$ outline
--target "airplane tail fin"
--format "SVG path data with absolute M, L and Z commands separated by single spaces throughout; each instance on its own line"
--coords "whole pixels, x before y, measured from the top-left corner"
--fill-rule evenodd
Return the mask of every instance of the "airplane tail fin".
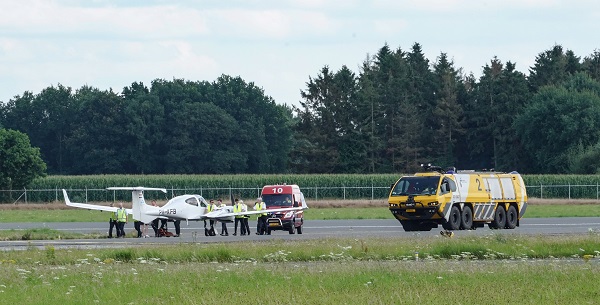
M 72 206 L 71 203 L 70 199 L 69 198 L 65 189 L 62 189 L 65 202 L 67 206 Z
M 166 194 L 166 189 L 160 188 L 133 187 L 109 187 L 108 190 L 128 190 L 132 191 L 132 212 L 134 220 L 137 220 L 145 223 L 149 223 L 157 217 L 153 216 L 146 215 L 146 205 L 143 192 L 146 190 L 152 190 L 161 191 Z

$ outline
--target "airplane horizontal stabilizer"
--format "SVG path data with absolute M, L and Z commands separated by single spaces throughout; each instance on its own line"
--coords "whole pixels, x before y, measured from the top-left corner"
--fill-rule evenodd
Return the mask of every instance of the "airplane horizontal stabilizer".
M 65 189 L 62 189 L 65 202 L 67 206 L 86 209 L 91 210 L 95 210 L 111 212 L 115 212 L 119 209 L 116 207 L 112 207 L 99 205 L 80 203 L 71 202 L 69 198 Z M 127 214 L 128 214 L 132 215 L 133 213 L 131 209 L 126 209 Z
M 139 186 L 141 187 L 109 187 L 105 189 L 110 190 L 120 190 L 139 191 L 145 191 L 149 190 L 156 191 L 160 191 L 164 193 L 167 193 L 166 189 L 162 188 L 155 188 L 143 187 Z

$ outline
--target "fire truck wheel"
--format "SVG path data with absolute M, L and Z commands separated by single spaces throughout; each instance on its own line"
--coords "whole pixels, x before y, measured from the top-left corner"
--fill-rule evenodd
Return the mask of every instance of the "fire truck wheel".
M 302 219 L 300 226 L 296 227 L 297 234 L 302 234 L 303 230 L 303 221 Z
M 290 227 L 288 231 L 289 231 L 289 234 L 294 234 L 295 232 L 295 226 L 294 228 L 295 219 L 293 219 L 290 225 Z
M 517 211 L 515 207 L 511 205 L 507 211 L 506 216 L 506 228 L 509 229 L 513 229 L 516 227 L 518 219 Z
M 505 227 L 506 223 L 506 212 L 503 206 L 499 205 L 498 205 L 495 212 L 493 221 L 488 226 L 492 229 L 502 229 Z
M 468 230 L 472 229 L 473 225 L 473 214 L 471 209 L 469 206 L 465 205 L 461 213 L 461 218 L 460 229 L 467 230 Z
M 450 211 L 449 219 L 448 221 L 443 223 L 442 225 L 444 229 L 449 230 L 458 230 L 460 229 L 461 221 L 461 214 L 460 210 L 457 206 L 453 206 Z

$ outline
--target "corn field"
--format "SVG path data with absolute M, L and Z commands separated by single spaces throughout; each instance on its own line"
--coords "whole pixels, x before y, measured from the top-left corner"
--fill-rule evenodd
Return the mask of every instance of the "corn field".
M 81 202 L 95 202 L 125 200 L 129 202 L 131 194 L 126 191 L 109 191 L 104 188 L 116 186 L 138 186 L 164 188 L 168 190 L 168 195 L 157 192 L 146 192 L 147 199 L 163 200 L 177 195 L 193 193 L 202 195 L 206 198 L 222 198 L 227 202 L 231 196 L 247 199 L 258 197 L 263 186 L 270 184 L 299 184 L 307 200 L 332 199 L 380 199 L 387 198 L 390 186 L 403 175 L 399 174 L 377 174 L 365 175 L 357 174 L 285 175 L 104 175 L 82 176 L 51 176 L 35 180 L 27 190 L 0 190 L 0 203 L 27 202 L 50 202 L 63 200 L 61 189 L 66 189 L 72 201 Z M 523 175 L 529 197 L 544 198 L 599 199 L 600 175 Z

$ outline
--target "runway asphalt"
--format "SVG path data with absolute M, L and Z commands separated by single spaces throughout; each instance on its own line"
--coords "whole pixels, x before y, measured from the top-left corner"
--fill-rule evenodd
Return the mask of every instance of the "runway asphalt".
M 286 231 L 273 231 L 272 235 L 255 235 L 256 221 L 250 221 L 251 235 L 245 236 L 232 236 L 233 230 L 233 224 L 228 224 L 229 236 L 218 236 L 208 237 L 204 236 L 203 222 L 181 223 L 181 237 L 102 239 L 54 240 L 0 241 L 0 250 L 20 250 L 32 247 L 42 248 L 51 245 L 57 248 L 90 248 L 125 247 L 148 244 L 204 243 L 221 242 L 233 242 L 247 240 L 259 241 L 273 239 L 291 240 L 323 238 L 383 238 L 387 237 L 416 236 L 429 237 L 438 236 L 442 228 L 434 229 L 428 232 L 404 232 L 399 222 L 394 219 L 379 220 L 306 220 L 304 225 L 303 234 L 290 234 Z M 562 234 L 585 234 L 591 231 L 600 233 L 600 218 L 590 217 L 571 217 L 569 218 L 525 218 L 521 220 L 520 226 L 513 230 L 492 230 L 486 227 L 475 230 L 455 231 L 456 236 L 473 235 L 500 234 L 553 235 Z M 73 222 L 69 223 L 0 223 L 0 230 L 23 230 L 33 228 L 49 228 L 57 230 L 84 233 L 106 233 L 108 229 L 108 223 L 90 223 Z M 133 231 L 133 224 L 129 223 L 126 228 L 127 232 Z M 169 230 L 173 231 L 172 223 Z M 220 223 L 215 227 L 220 229 Z

